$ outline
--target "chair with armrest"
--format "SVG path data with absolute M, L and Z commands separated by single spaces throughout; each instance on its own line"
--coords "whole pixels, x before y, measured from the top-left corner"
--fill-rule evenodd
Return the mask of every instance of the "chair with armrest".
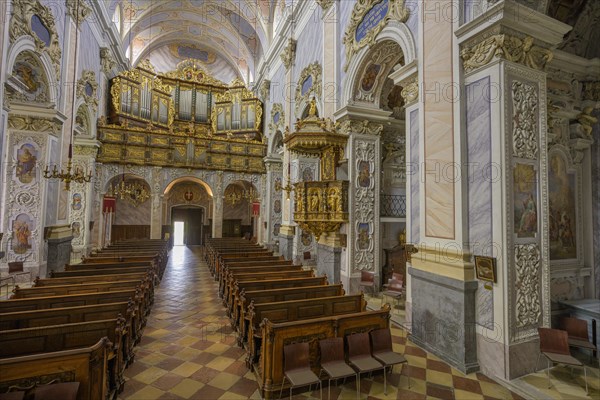
M 372 345 L 372 353 L 374 358 L 388 367 L 391 372 L 393 370 L 393 366 L 399 364 L 409 366 L 407 359 L 402 355 L 393 351 L 391 335 L 391 332 L 389 328 L 380 328 L 382 329 L 377 329 L 370 332 L 370 336 Z M 410 375 L 407 374 L 409 390 L 410 388 Z
M 309 385 L 309 391 L 312 384 L 319 384 L 322 400 L 322 386 L 321 381 L 317 375 L 310 369 L 309 350 L 309 345 L 307 342 L 285 345 L 284 348 L 284 379 L 283 379 L 279 397 L 280 399 L 286 379 L 290 382 L 290 400 L 292 397 L 292 388 Z
M 555 364 L 561 364 L 572 367 L 583 367 L 586 389 L 586 393 L 588 393 L 587 372 L 585 365 L 571 355 L 570 353 L 568 341 L 568 333 L 562 330 L 547 328 L 538 328 L 538 331 L 540 339 L 540 354 L 537 360 L 539 364 L 539 359 L 542 355 L 546 357 L 548 364 L 547 377 L 548 375 L 548 388 L 551 388 L 550 373 L 550 363 Z
M 376 370 L 383 369 L 384 373 L 384 392 L 387 396 L 387 389 L 385 365 L 374 358 L 371 354 L 371 348 L 368 333 L 364 332 L 365 333 L 357 333 L 346 336 L 348 347 L 348 360 L 350 364 L 357 372 L 357 386 L 358 396 L 360 396 L 360 377 L 361 373 L 372 372 Z
M 319 343 L 321 354 L 321 373 L 324 372 L 328 375 L 328 400 L 330 397 L 330 393 L 331 379 L 335 380 L 351 376 L 355 376 L 356 372 L 345 362 L 344 343 L 343 338 L 339 337 L 322 339 Z M 357 380 L 357 393 L 358 391 L 358 378 Z

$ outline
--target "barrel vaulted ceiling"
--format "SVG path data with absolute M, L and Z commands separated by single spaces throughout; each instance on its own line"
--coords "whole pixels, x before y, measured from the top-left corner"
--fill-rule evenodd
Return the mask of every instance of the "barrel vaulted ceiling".
M 216 78 L 228 83 L 235 77 L 241 78 L 248 83 L 255 78 L 255 69 L 268 46 L 271 39 L 274 19 L 281 14 L 278 10 L 285 6 L 285 0 L 110 0 L 109 14 L 113 16 L 120 14 L 123 50 L 128 58 L 131 54 L 134 65 L 145 59 L 149 59 L 159 72 L 173 71 L 178 63 L 189 58 L 194 58 Z

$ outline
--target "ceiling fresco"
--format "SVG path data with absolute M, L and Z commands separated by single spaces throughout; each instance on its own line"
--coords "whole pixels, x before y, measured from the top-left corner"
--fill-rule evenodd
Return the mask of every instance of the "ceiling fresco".
M 248 82 L 254 80 L 255 68 L 269 45 L 275 20 L 282 15 L 281 11 L 290 0 L 109 0 L 109 12 L 112 16 L 119 6 L 122 21 L 121 32 L 125 54 L 132 57 L 134 65 L 145 59 L 150 59 L 157 69 L 164 72 L 173 69 L 175 65 L 185 59 L 197 56 L 207 70 L 226 82 L 230 81 L 229 76 L 239 77 Z M 207 60 L 209 53 L 212 58 Z

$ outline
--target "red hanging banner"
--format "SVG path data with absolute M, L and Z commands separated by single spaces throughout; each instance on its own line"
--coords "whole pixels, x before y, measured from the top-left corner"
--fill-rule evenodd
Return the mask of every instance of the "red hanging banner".
M 114 213 L 116 209 L 116 198 L 112 197 L 104 197 L 103 200 L 102 212 L 105 213 Z
M 254 216 L 258 216 L 260 213 L 260 203 L 258 202 L 253 202 L 252 207 L 252 213 Z

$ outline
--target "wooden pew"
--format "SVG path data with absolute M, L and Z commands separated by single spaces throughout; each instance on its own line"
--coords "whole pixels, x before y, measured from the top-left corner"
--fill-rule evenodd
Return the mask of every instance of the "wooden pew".
M 136 316 L 137 307 L 133 301 L 125 302 L 113 303 L 85 306 L 36 310 L 6 313 L 0 314 L 0 330 L 11 330 L 74 323 L 106 320 L 120 317 L 124 318 L 127 332 L 130 332 L 124 338 L 122 349 L 123 351 L 123 359 L 126 365 L 130 365 L 134 359 L 134 354 L 133 349 L 136 342 L 141 338 L 141 334 L 137 314 Z
M 287 271 L 298 271 L 302 270 L 302 265 L 296 265 L 287 264 L 283 265 L 274 265 L 255 267 L 256 266 L 242 267 L 235 267 L 227 268 L 223 273 L 219 283 L 219 297 L 224 298 L 234 277 L 241 274 L 258 273 L 280 272 Z
M 237 293 L 234 294 L 235 286 L 237 282 L 248 282 L 268 280 L 285 279 L 307 278 L 314 277 L 314 270 L 299 270 L 297 271 L 277 271 L 262 273 L 241 273 L 233 275 L 232 276 L 225 289 L 224 298 L 224 305 L 227 306 L 228 316 L 232 316 L 232 311 L 234 307 L 234 297 Z
M 209 264 L 209 267 L 213 275 L 218 275 L 220 271 L 223 262 L 227 260 L 242 260 L 246 258 L 268 256 L 272 256 L 272 252 L 267 250 L 262 247 L 241 247 L 237 248 L 220 250 L 214 253 Z
M 310 364 L 313 371 L 318 375 L 320 371 L 319 356 L 320 352 L 318 342 L 323 339 L 337 337 L 344 337 L 350 334 L 364 332 L 382 328 L 389 328 L 390 308 L 389 304 L 385 304 L 381 310 L 347 314 L 329 317 L 282 323 L 273 323 L 266 319 L 260 324 L 262 341 L 259 362 L 253 368 L 261 393 L 262 398 L 270 399 L 279 394 L 283 378 L 283 346 L 290 343 L 308 342 L 310 347 Z M 289 384 L 284 386 L 284 390 L 289 388 Z
M 107 337 L 112 344 L 108 359 L 109 391 L 117 394 L 121 389 L 124 382 L 123 373 L 125 366 L 123 355 L 123 339 L 127 334 L 123 317 L 104 320 L 79 323 L 56 325 L 4 331 L 0 331 L 0 358 L 9 358 L 76 349 L 92 346 L 103 337 Z
M 160 268 L 155 262 L 126 262 L 121 263 L 101 263 L 79 264 L 65 264 L 65 272 L 76 271 L 105 270 L 121 269 L 122 273 L 128 272 L 129 269 L 146 268 L 154 273 L 156 285 L 160 282 Z
M 343 296 L 345 292 L 342 284 L 326 285 L 294 288 L 276 289 L 252 291 L 247 292 L 243 289 L 239 297 L 239 303 L 233 312 L 234 323 L 238 332 L 238 338 L 240 338 L 239 334 L 245 335 L 246 328 L 241 326 L 245 324 L 248 307 L 251 301 L 255 304 L 307 299 L 322 297 Z M 238 345 L 242 346 L 242 342 L 238 339 Z M 241 333 L 240 329 L 245 330 Z
M 274 256 L 272 251 L 268 251 L 261 248 L 260 251 L 250 251 L 242 253 L 220 253 L 216 258 L 216 266 L 215 271 L 220 274 L 221 270 L 229 263 L 233 262 L 248 261 L 252 260 L 259 261 L 265 261 L 277 259 L 283 260 L 283 257 L 279 256 Z
M 85 284 L 68 285 L 46 286 L 25 288 L 15 287 L 11 299 L 20 299 L 51 296 L 59 296 L 73 294 L 108 292 L 139 288 L 145 288 L 142 283 L 145 281 L 135 280 L 130 280 L 128 281 L 106 282 L 83 283 Z
M 362 293 L 357 295 L 338 296 L 268 303 L 250 304 L 248 308 L 247 325 L 247 332 L 242 332 L 242 343 L 244 340 L 244 334 L 247 333 L 247 354 L 246 363 L 249 368 L 256 361 L 260 351 L 261 339 L 260 323 L 266 318 L 273 323 L 280 323 L 296 321 L 308 320 L 346 314 L 358 313 L 366 310 L 366 302 Z
M 129 273 L 106 275 L 79 276 L 60 278 L 41 278 L 37 277 L 34 281 L 34 287 L 74 284 L 80 284 L 92 282 L 113 282 L 123 280 L 137 280 L 150 279 L 151 277 L 148 272 L 140 272 L 138 273 Z
M 62 351 L 26 356 L 0 359 L 0 393 L 6 393 L 11 387 L 23 390 L 56 382 L 69 382 L 75 381 L 80 383 L 76 400 L 105 400 L 110 398 L 107 388 L 108 379 L 108 357 L 113 344 L 105 337 L 92 346 Z
M 316 286 L 328 284 L 326 276 L 321 276 L 319 277 L 306 277 L 286 279 L 273 279 L 265 280 L 243 281 L 236 281 L 230 297 L 232 299 L 227 305 L 229 315 L 232 315 L 232 310 L 239 306 L 239 296 L 242 290 L 249 291 L 289 288 Z

